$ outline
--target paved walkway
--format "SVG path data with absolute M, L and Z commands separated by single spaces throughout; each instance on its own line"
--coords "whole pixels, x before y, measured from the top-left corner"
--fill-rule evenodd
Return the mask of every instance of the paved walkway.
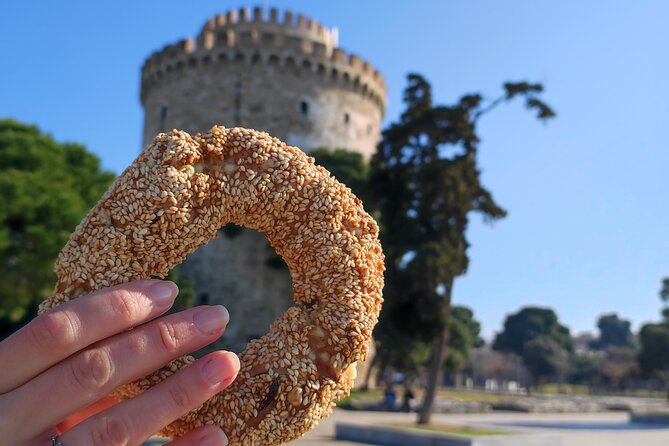
M 488 414 L 433 414 L 433 421 L 437 423 L 474 426 L 516 430 L 524 432 L 538 432 L 562 436 L 564 446 L 669 446 L 669 426 L 651 426 L 633 425 L 629 423 L 627 413 L 619 412 L 575 414 L 533 414 L 496 412 Z M 361 424 L 403 424 L 415 422 L 416 414 L 335 410 L 332 416 L 320 422 L 318 426 L 301 439 L 289 444 L 296 446 L 362 446 L 358 443 L 334 441 L 334 427 L 337 422 Z
M 665 427 L 646 428 L 628 424 L 628 414 L 619 412 L 608 413 L 570 414 L 532 414 L 510 413 L 470 414 L 461 415 L 449 414 L 436 414 L 432 417 L 434 422 L 449 424 L 494 427 L 511 429 L 526 432 L 541 432 L 562 436 L 564 446 L 669 446 L 669 426 Z M 331 417 L 321 422 L 318 427 L 309 433 L 305 437 L 290 444 L 297 446 L 362 446 L 357 443 L 334 441 L 334 426 L 336 422 L 343 422 L 361 424 L 382 424 L 411 423 L 415 421 L 415 414 L 353 411 L 336 410 Z

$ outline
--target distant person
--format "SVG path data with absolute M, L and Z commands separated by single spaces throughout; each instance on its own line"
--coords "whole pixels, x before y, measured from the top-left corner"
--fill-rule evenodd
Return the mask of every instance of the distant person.
M 96 291 L 88 296 L 69 301 L 41 315 L 0 343 L 0 445 L 67 446 L 118 444 L 137 446 L 166 425 L 197 407 L 232 383 L 239 371 L 239 361 L 234 353 L 217 351 L 201 358 L 154 387 L 127 401 L 119 402 L 107 395 L 118 386 L 146 376 L 174 359 L 211 343 L 222 335 L 229 319 L 228 311 L 221 306 L 201 306 L 161 317 L 171 306 L 179 290 L 174 283 L 158 280 L 142 280 Z M 169 444 L 177 446 L 195 445 L 222 446 L 227 444 L 227 437 L 217 426 L 210 425 L 197 428 Z
M 406 412 L 412 412 L 415 402 L 415 395 L 412 390 L 410 385 L 406 384 L 404 388 L 403 400 L 401 407 L 401 411 Z
M 385 398 L 384 403 L 386 409 L 391 410 L 395 410 L 396 399 L 396 395 L 393 384 L 392 382 L 388 382 L 385 392 L 384 397 Z

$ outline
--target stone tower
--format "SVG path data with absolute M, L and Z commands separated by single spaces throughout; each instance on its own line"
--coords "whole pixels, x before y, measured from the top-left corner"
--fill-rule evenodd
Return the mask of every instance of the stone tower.
M 145 114 L 143 140 L 144 146 L 158 133 L 176 128 L 192 133 L 208 130 L 212 125 L 249 127 L 264 131 L 306 151 L 319 147 L 343 148 L 360 152 L 368 158 L 373 152 L 380 136 L 380 128 L 386 101 L 386 87 L 380 73 L 360 58 L 337 48 L 337 32 L 303 16 L 285 12 L 281 21 L 275 8 L 267 14 L 260 8 L 254 8 L 252 17 L 247 8 L 222 14 L 208 20 L 196 38 L 185 39 L 152 54 L 142 66 L 141 99 Z M 229 309 L 232 319 L 223 341 L 224 347 L 240 352 L 248 341 L 265 333 L 269 325 L 291 302 L 290 274 L 287 270 L 276 265 L 274 252 L 262 234 L 248 229 L 234 237 L 224 236 L 213 240 L 190 256 L 180 269 L 182 274 L 193 280 L 200 303 L 222 303 Z

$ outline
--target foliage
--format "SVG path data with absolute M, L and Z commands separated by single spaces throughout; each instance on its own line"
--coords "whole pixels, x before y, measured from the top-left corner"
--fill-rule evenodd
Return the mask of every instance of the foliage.
M 597 325 L 600 331 L 599 337 L 589 345 L 590 347 L 597 350 L 604 350 L 611 347 L 634 347 L 634 337 L 631 330 L 631 322 L 627 320 L 621 319 L 614 313 L 602 315 L 598 320 Z
M 622 346 L 614 346 L 608 348 L 605 356 L 600 365 L 600 372 L 602 376 L 606 378 L 610 385 L 614 387 L 621 387 L 623 382 L 633 377 L 638 372 L 637 353 L 634 348 Z
M 662 283 L 659 295 L 664 305 L 664 307 L 662 311 L 662 315 L 664 319 L 664 323 L 669 325 L 669 277 L 665 277 L 662 281 Z
M 524 347 L 522 359 L 525 366 L 530 373 L 534 378 L 536 383 L 543 377 L 562 377 L 566 373 L 569 363 L 569 352 L 553 338 L 545 335 L 541 335 L 527 342 Z
M 551 308 L 528 307 L 524 307 L 517 313 L 507 316 L 504 325 L 504 330 L 496 336 L 493 345 L 493 349 L 500 351 L 511 352 L 523 357 L 526 344 L 540 336 L 548 337 L 554 341 L 562 348 L 570 352 L 573 350 L 573 342 L 568 328 L 559 323 L 556 313 Z
M 233 239 L 242 234 L 244 230 L 244 227 L 230 223 L 229 223 L 219 229 L 219 234 L 229 239 Z
M 660 291 L 660 297 L 665 306 L 669 306 L 669 277 L 666 277 L 662 279 L 662 283 Z
M 446 371 L 453 372 L 457 372 L 463 370 L 472 349 L 480 347 L 485 343 L 480 336 L 480 323 L 474 319 L 473 311 L 467 307 L 461 306 L 454 306 L 451 310 L 451 319 L 449 327 L 449 348 L 446 353 L 444 366 Z
M 193 307 L 196 301 L 196 292 L 190 279 L 181 275 L 177 267 L 171 270 L 170 270 L 166 278 L 166 279 L 175 283 L 179 288 L 179 292 L 175 301 L 168 313 L 174 313 Z
M 368 187 L 369 173 L 369 166 L 361 153 L 355 152 L 340 148 L 331 149 L 325 148 L 317 148 L 308 153 L 315 158 L 317 164 L 324 167 L 338 180 L 350 188 L 356 196 L 362 200 L 366 205 L 369 201 L 368 199 L 369 193 Z
M 481 183 L 477 157 L 478 138 L 475 126 L 479 118 L 499 104 L 517 97 L 525 97 L 527 107 L 537 110 L 541 119 L 551 118 L 555 114 L 536 97 L 543 90 L 540 84 L 506 83 L 503 96 L 487 104 L 479 94 L 465 95 L 452 106 L 433 105 L 430 84 L 420 75 L 410 73 L 404 94 L 405 110 L 398 121 L 384 130 L 377 151 L 371 160 L 370 193 L 379 212 L 386 263 L 385 303 L 380 322 L 375 333 L 380 342 L 380 354 L 387 355 L 395 340 L 402 339 L 404 351 L 410 345 L 426 343 L 433 349 L 429 377 L 429 384 L 420 418 L 421 424 L 428 421 L 447 342 L 451 294 L 454 278 L 466 272 L 468 264 L 466 231 L 471 213 L 479 213 L 487 222 L 503 218 L 507 214 L 494 200 L 491 194 Z
M 9 119 L 0 120 L 0 321 L 5 331 L 0 336 L 15 328 L 15 324 L 34 312 L 36 304 L 51 293 L 56 279 L 52 269 L 57 255 L 76 226 L 89 209 L 95 204 L 114 178 L 112 173 L 101 170 L 98 158 L 79 144 L 56 142 L 52 137 L 41 132 L 38 128 Z
M 646 376 L 651 376 L 655 375 L 662 378 L 669 384 L 669 325 L 665 324 L 645 324 L 639 332 L 639 339 L 641 349 L 638 356 L 639 367 Z
M 590 386 L 597 382 L 600 372 L 600 366 L 603 359 L 598 356 L 585 354 L 583 355 L 575 355 L 572 359 L 568 373 L 568 382 L 575 384 L 584 384 Z
M 496 336 L 492 348 L 499 351 L 514 353 L 521 357 L 524 365 L 536 380 L 546 376 L 555 376 L 562 377 L 566 372 L 569 362 L 569 353 L 573 351 L 573 342 L 568 328 L 560 324 L 554 311 L 548 308 L 526 307 L 515 314 L 510 315 L 506 318 L 503 331 Z

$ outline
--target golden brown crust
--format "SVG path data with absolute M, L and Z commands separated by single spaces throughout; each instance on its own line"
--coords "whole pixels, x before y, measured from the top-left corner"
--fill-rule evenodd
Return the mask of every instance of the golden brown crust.
M 330 412 L 335 401 L 349 393 L 357 361 L 364 360 L 382 300 L 383 260 L 376 222 L 363 210 L 361 201 L 299 149 L 291 147 L 265 133 L 239 128 L 214 127 L 208 133 L 192 135 L 179 131 L 158 135 L 131 166 L 120 175 L 98 204 L 79 225 L 60 254 L 55 267 L 58 278 L 54 296 L 41 304 L 40 311 L 103 287 L 166 274 L 189 254 L 215 236 L 220 227 L 230 222 L 262 231 L 287 263 L 292 276 L 294 305 L 272 324 L 266 336 L 250 342 L 241 357 L 241 371 L 235 383 L 199 408 L 166 427 L 160 434 L 173 437 L 210 422 L 221 426 L 233 445 L 277 445 L 299 437 Z M 150 376 L 117 389 L 115 395 L 126 399 L 140 393 L 194 360 L 183 356 Z

